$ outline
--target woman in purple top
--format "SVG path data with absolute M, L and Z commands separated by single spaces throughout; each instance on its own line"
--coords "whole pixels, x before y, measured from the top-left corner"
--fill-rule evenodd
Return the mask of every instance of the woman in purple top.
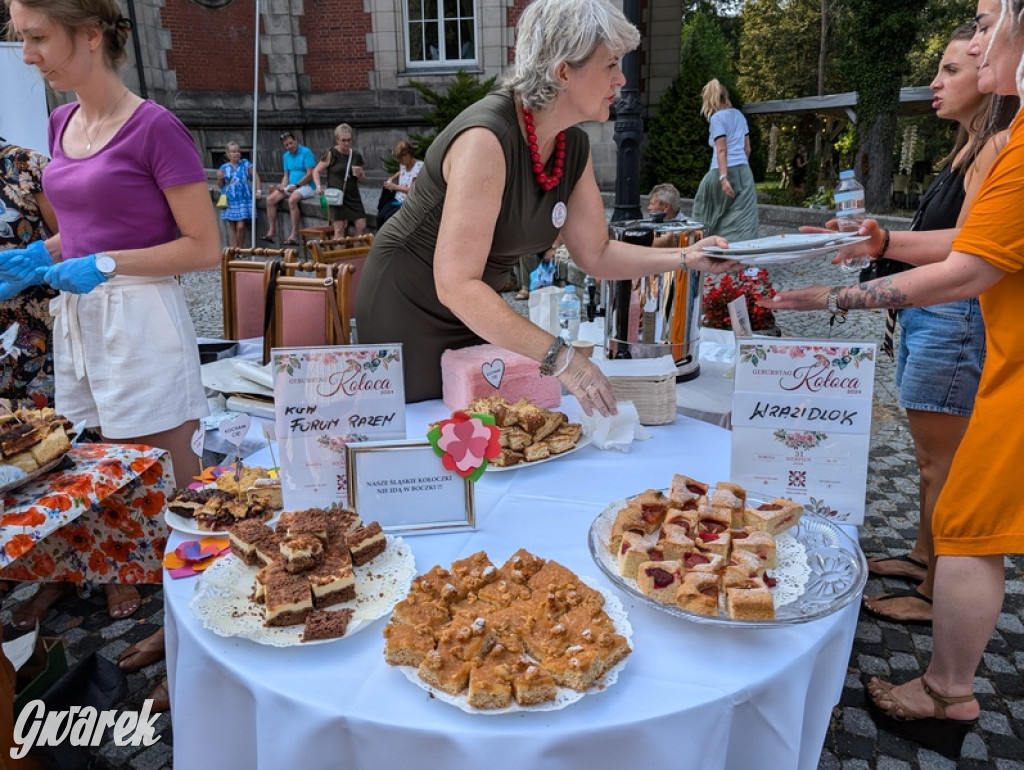
M 215 267 L 219 260 L 219 235 L 203 169 L 190 133 L 169 111 L 130 92 L 118 75 L 130 26 L 114 0 L 7 0 L 13 29 L 23 42 L 23 61 L 38 68 L 54 91 L 75 91 L 77 102 L 59 106 L 50 117 L 49 132 L 51 162 L 44 173 L 43 185 L 60 222 L 60 234 L 5 260 L 0 280 L 23 286 L 45 283 L 61 291 L 50 307 L 54 316 L 56 409 L 73 421 L 98 428 L 106 440 L 163 447 L 170 452 L 178 485 L 187 486 L 194 461 L 190 438 L 207 410 L 194 331 L 176 275 Z M 155 696 L 166 707 L 166 688 Z M 129 659 L 124 667 L 132 670 L 140 660 Z

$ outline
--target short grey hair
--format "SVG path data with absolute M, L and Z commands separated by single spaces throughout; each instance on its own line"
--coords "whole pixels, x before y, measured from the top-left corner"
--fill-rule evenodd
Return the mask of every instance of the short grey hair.
M 673 184 L 667 183 L 663 183 L 655 186 L 649 193 L 649 198 L 656 198 L 667 205 L 673 211 L 677 212 L 681 209 L 682 203 L 681 195 L 678 190 Z
M 551 105 L 562 89 L 555 79 L 555 69 L 562 61 L 575 68 L 585 64 L 602 43 L 616 56 L 620 57 L 637 48 L 640 42 L 639 32 L 625 17 L 621 11 L 606 0 L 534 0 L 525 9 L 517 25 L 515 60 L 504 81 L 504 86 L 514 92 L 528 109 L 543 109 Z

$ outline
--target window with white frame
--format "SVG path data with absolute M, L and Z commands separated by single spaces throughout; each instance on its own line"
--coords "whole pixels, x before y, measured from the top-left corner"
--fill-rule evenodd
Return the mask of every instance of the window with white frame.
M 474 0 L 406 0 L 406 41 L 407 63 L 409 67 L 449 65 L 464 65 L 477 60 L 476 25 Z

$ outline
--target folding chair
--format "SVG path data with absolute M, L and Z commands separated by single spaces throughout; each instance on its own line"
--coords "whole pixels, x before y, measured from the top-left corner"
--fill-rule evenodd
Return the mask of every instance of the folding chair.
M 309 347 L 350 344 L 349 328 L 351 311 L 348 299 L 349 286 L 354 272 L 352 265 L 347 264 L 279 263 L 276 273 L 272 272 L 268 279 L 268 296 L 272 296 L 268 303 L 268 327 L 264 339 L 264 362 L 269 361 L 271 347 Z M 295 275 L 300 272 L 314 272 L 313 276 Z
M 269 269 L 275 260 L 293 263 L 298 262 L 298 252 L 294 249 L 242 249 L 230 247 L 223 250 L 221 266 L 222 280 L 223 331 L 225 339 L 239 340 L 263 335 L 266 286 Z

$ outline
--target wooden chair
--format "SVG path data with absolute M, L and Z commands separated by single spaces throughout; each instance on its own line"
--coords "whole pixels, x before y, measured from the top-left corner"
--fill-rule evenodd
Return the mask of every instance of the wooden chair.
M 303 255 L 307 255 L 310 242 L 312 241 L 333 238 L 334 229 L 332 224 L 328 224 L 301 228 L 299 232 L 300 247 L 303 251 Z
M 221 274 L 224 338 L 232 340 L 263 336 L 265 307 L 266 287 L 271 267 L 275 261 L 298 263 L 298 252 L 294 249 L 242 249 L 230 247 L 222 251 Z
M 269 361 L 271 347 L 309 347 L 349 344 L 351 308 L 348 301 L 349 287 L 354 271 L 353 265 L 344 264 L 280 263 L 278 273 L 269 277 L 268 292 L 273 291 L 272 307 L 268 329 L 264 339 L 264 362 Z M 296 274 L 300 272 L 313 272 L 313 276 Z
M 901 174 L 893 176 L 891 184 L 891 196 L 893 204 L 901 208 L 906 205 L 908 197 L 910 179 L 908 175 Z
M 356 292 L 361 273 L 372 242 L 372 234 L 367 241 L 363 241 L 363 245 L 335 248 L 328 245 L 332 241 L 311 242 L 310 247 L 313 264 L 349 264 L 353 266 L 354 272 L 349 288 L 349 307 L 354 309 Z M 352 239 L 341 239 L 345 240 L 356 240 L 356 238 L 364 238 L 368 236 L 359 236 Z

